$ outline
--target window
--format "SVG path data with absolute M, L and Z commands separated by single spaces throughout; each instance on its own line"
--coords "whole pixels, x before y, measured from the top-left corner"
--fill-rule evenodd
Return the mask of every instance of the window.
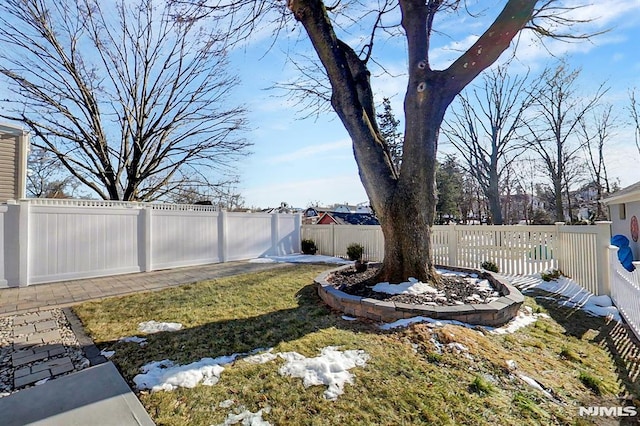
M 627 204 L 623 203 L 619 205 L 619 217 L 621 220 L 625 220 L 626 218 L 626 205 Z

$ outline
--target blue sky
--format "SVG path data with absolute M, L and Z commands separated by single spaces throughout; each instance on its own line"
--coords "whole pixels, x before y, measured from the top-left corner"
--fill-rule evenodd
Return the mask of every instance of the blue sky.
M 266 207 L 286 202 L 298 208 L 317 202 L 321 204 L 366 202 L 367 197 L 360 183 L 348 135 L 333 112 L 305 119 L 293 109 L 290 101 L 280 96 L 284 92 L 266 89 L 277 83 L 293 78 L 296 72 L 284 52 L 310 53 L 310 45 L 299 35 L 299 30 L 292 25 L 272 48 L 268 31 L 262 31 L 261 38 L 233 53 L 231 66 L 240 74 L 242 81 L 233 100 L 245 103 L 249 110 L 250 130 L 246 137 L 254 143 L 252 155 L 243 160 L 238 169 L 241 181 L 238 188 L 247 206 Z M 624 109 L 628 103 L 628 91 L 634 87 L 640 88 L 640 57 L 637 52 L 640 39 L 640 0 L 608 0 L 576 11 L 574 17 L 596 19 L 583 29 L 590 31 L 610 29 L 607 33 L 579 43 L 547 42 L 544 47 L 533 42 L 533 38 L 525 32 L 520 39 L 512 72 L 522 72 L 529 67 L 533 75 L 554 62 L 551 53 L 559 57 L 567 54 L 570 65 L 583 68 L 579 82 L 580 92 L 588 96 L 603 82 L 611 88 L 603 101 L 613 103 L 622 123 L 605 155 L 611 177 L 618 178 L 623 187 L 638 181 L 637 165 L 640 161 L 640 155 L 635 146 L 628 116 Z M 445 17 L 437 28 L 445 31 L 444 35 L 435 37 L 430 57 L 435 68 L 446 67 L 457 55 L 459 50 L 470 45 L 500 9 L 502 1 L 484 1 L 482 17 L 474 18 L 464 15 Z M 406 80 L 405 75 L 404 38 L 397 38 L 376 43 L 376 56 L 394 76 L 373 69 L 373 83 L 379 103 L 383 96 L 390 97 L 397 117 L 401 119 L 402 101 Z M 441 144 L 440 153 L 452 152 L 450 148 Z M 566 0 L 566 4 L 585 3 Z

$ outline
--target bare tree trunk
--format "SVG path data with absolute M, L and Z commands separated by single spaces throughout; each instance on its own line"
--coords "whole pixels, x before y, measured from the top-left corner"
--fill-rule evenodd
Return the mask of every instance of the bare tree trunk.
M 503 223 L 502 207 L 501 205 L 499 185 L 499 177 L 497 173 L 492 173 L 489 179 L 489 191 L 485 194 L 488 200 L 489 208 L 493 224 L 498 225 L 502 225 Z
M 435 182 L 437 141 L 444 114 L 454 97 L 482 71 L 494 63 L 520 29 L 530 20 L 536 2 L 532 0 L 511 0 L 489 28 L 468 51 L 463 54 L 444 72 L 430 69 L 428 54 L 429 42 L 434 16 L 442 5 L 441 1 L 427 1 L 399 0 L 402 17 L 401 24 L 406 34 L 409 72 L 408 86 L 404 100 L 405 120 L 402 166 L 400 172 L 394 167 L 389 151 L 377 125 L 371 86 L 366 62 L 368 58 L 361 59 L 352 48 L 337 38 L 324 4 L 319 0 L 289 0 L 288 5 L 294 16 L 303 25 L 326 72 L 332 87 L 331 104 L 351 137 L 361 180 L 381 224 L 385 239 L 385 258 L 378 279 L 391 282 L 401 282 L 411 277 L 424 281 L 437 281 L 432 263 L 430 234 L 435 214 L 436 198 Z

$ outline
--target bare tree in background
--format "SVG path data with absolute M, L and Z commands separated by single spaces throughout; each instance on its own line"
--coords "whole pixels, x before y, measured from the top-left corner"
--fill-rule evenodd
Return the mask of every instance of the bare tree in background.
M 53 154 L 69 173 L 103 199 L 152 201 L 166 196 L 185 186 L 215 186 L 229 172 L 233 161 L 245 153 L 249 144 L 238 136 L 245 123 L 244 109 L 227 105 L 231 90 L 238 79 L 228 74 L 223 35 L 205 29 L 204 22 L 176 19 L 167 3 L 150 0 L 106 2 L 95 0 L 4 0 L 0 5 L 0 72 L 9 82 L 17 97 L 4 100 L 0 117 L 24 123 L 34 136 L 31 144 Z
M 611 192 L 611 188 L 610 184 L 604 156 L 605 148 L 613 136 L 613 132 L 617 125 L 615 117 L 612 114 L 613 106 L 610 104 L 603 106 L 597 111 L 594 110 L 592 115 L 588 120 L 584 116 L 580 122 L 580 134 L 584 141 L 583 145 L 586 155 L 586 160 L 592 180 L 596 189 L 596 213 L 595 220 L 606 220 L 607 216 L 600 201 L 604 195 Z
M 570 216 L 571 210 L 569 192 L 572 183 L 584 168 L 579 162 L 579 156 L 583 143 L 579 142 L 578 134 L 580 123 L 585 115 L 594 109 L 600 99 L 606 91 L 601 85 L 591 97 L 581 98 L 577 91 L 577 80 L 581 71 L 576 69 L 572 70 L 564 60 L 554 69 L 547 68 L 541 75 L 541 85 L 535 95 L 535 102 L 536 116 L 529 119 L 527 123 L 530 133 L 530 146 L 540 157 L 544 164 L 544 168 L 551 185 L 555 201 L 555 221 L 565 221 L 563 194 L 565 192 Z
M 636 98 L 636 90 L 634 89 L 629 92 L 630 101 L 630 105 L 628 109 L 630 113 L 633 122 L 634 128 L 634 139 L 639 155 L 640 153 L 640 104 Z
M 431 227 L 434 221 L 436 201 L 435 175 L 438 137 L 446 109 L 456 96 L 484 70 L 496 62 L 523 28 L 530 28 L 542 37 L 562 36 L 556 31 L 576 22 L 570 18 L 572 10 L 553 0 L 508 0 L 501 11 L 492 10 L 493 20 L 471 46 L 446 68 L 441 70 L 434 69 L 430 58 L 431 38 L 436 31 L 436 18 L 451 13 L 465 14 L 467 3 L 459 0 L 383 0 L 379 2 L 333 2 L 328 6 L 321 0 L 288 0 L 284 11 L 272 19 L 285 19 L 291 15 L 302 27 L 320 61 L 331 90 L 331 106 L 350 135 L 361 181 L 382 227 L 385 257 L 377 279 L 398 283 L 412 276 L 423 281 L 438 281 L 432 264 Z M 374 106 L 374 93 L 371 81 L 371 68 L 379 65 L 374 48 L 379 37 L 402 37 L 406 42 L 407 86 L 404 100 L 404 125 L 402 166 L 399 171 L 393 163 L 388 145 L 381 134 Z M 202 5 L 202 13 L 217 14 L 220 19 L 238 27 L 235 37 L 241 38 L 256 29 L 270 7 L 282 7 L 284 3 L 258 0 L 223 0 L 209 3 L 205 0 L 172 0 L 176 3 Z M 580 38 L 580 33 L 568 36 Z
M 443 127 L 443 132 L 447 139 L 456 149 L 464 161 L 464 167 L 478 182 L 488 201 L 491 216 L 493 224 L 503 224 L 502 208 L 500 198 L 500 184 L 511 164 L 524 150 L 525 143 L 518 136 L 518 130 L 524 127 L 524 114 L 533 102 L 533 98 L 530 93 L 527 77 L 509 76 L 505 67 L 499 67 L 484 75 L 482 85 L 468 89 L 457 98 Z
M 79 183 L 71 176 L 65 173 L 64 168 L 53 154 L 41 148 L 32 148 L 28 157 L 28 166 L 26 182 L 26 191 L 28 197 L 39 198 L 67 198 L 73 195 Z

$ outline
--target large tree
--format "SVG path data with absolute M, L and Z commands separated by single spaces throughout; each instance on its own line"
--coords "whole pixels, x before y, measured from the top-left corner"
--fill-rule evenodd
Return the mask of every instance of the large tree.
M 605 151 L 615 133 L 614 132 L 617 125 L 616 117 L 612 114 L 613 106 L 609 104 L 603 106 L 593 113 L 590 119 L 583 118 L 580 123 L 580 134 L 584 141 L 583 145 L 585 152 L 587 165 L 591 176 L 591 180 L 595 186 L 596 192 L 596 204 L 595 220 L 606 220 L 607 216 L 600 201 L 607 194 L 611 192 L 611 187 L 608 173 L 605 161 Z
M 640 104 L 636 96 L 636 90 L 635 88 L 629 91 L 630 103 L 628 108 L 632 121 L 634 128 L 634 139 L 639 155 L 640 153 Z
M 530 132 L 529 145 L 541 158 L 555 198 L 555 221 L 565 221 L 563 192 L 566 196 L 568 212 L 571 216 L 571 210 L 569 193 L 571 185 L 583 170 L 579 155 L 585 142 L 579 138 L 580 124 L 585 116 L 596 107 L 606 90 L 602 85 L 588 97 L 582 97 L 578 90 L 579 69 L 573 69 L 563 60 L 554 68 L 547 68 L 541 75 L 541 84 L 534 97 L 534 106 L 537 112 L 534 117 L 530 117 L 527 123 Z
M 248 145 L 238 134 L 245 121 L 243 107 L 228 105 L 230 91 L 239 81 L 226 72 L 227 60 L 223 36 L 211 31 L 200 21 L 175 19 L 174 11 L 164 1 L 144 0 L 132 2 L 124 0 L 3 0 L 0 4 L 0 70 L 16 96 L 4 100 L 0 117 L 22 122 L 33 134 L 33 145 L 54 155 L 69 173 L 103 199 L 136 200 L 150 201 L 167 196 L 183 187 L 196 188 L 218 183 L 222 172 L 227 172 L 232 161 L 245 153 Z
M 466 3 L 459 0 L 391 0 L 369 3 L 336 3 L 328 6 L 321 0 L 288 0 L 287 9 L 301 25 L 319 60 L 330 86 L 330 103 L 350 136 L 361 181 L 380 221 L 385 240 L 384 247 L 385 256 L 379 278 L 393 282 L 400 282 L 412 276 L 425 281 L 437 281 L 431 258 L 431 226 L 435 216 L 436 194 L 435 178 L 438 137 L 445 111 L 454 98 L 483 71 L 496 61 L 525 27 L 537 30 L 538 34 L 553 35 L 550 29 L 567 22 L 569 9 L 558 6 L 555 0 L 507 0 L 502 9 L 475 42 L 445 69 L 434 69 L 430 56 L 436 16 L 450 12 L 464 13 Z M 400 170 L 393 164 L 389 148 L 382 135 L 376 117 L 370 67 L 375 66 L 374 47 L 379 34 L 404 37 L 406 43 L 407 87 L 404 99 L 404 126 L 402 166 Z M 258 0 L 236 0 L 211 2 L 191 0 L 173 0 L 179 3 L 206 5 L 208 12 L 227 18 L 235 12 L 247 14 L 246 19 L 226 20 L 232 24 L 249 23 L 239 28 L 246 30 L 257 27 L 255 23 L 272 3 Z M 362 24 L 372 22 L 369 33 L 361 37 L 354 36 L 345 26 Z M 388 21 L 399 12 L 399 27 Z M 550 18 L 553 22 L 547 28 L 543 28 Z M 360 9 L 362 16 L 354 16 Z
M 526 77 L 509 76 L 505 66 L 494 69 L 484 75 L 481 85 L 463 91 L 452 108 L 443 129 L 447 139 L 456 149 L 463 160 L 466 171 L 476 179 L 488 200 L 492 223 L 503 224 L 500 183 L 511 165 L 524 150 L 525 145 L 518 135 L 518 130 L 524 127 L 524 115 L 534 99 L 530 95 L 530 83 Z

